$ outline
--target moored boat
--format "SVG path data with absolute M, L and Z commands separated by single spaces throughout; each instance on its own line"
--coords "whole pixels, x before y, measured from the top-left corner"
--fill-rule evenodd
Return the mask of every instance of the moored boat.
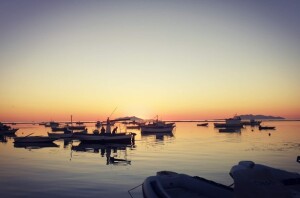
M 46 124 L 43 126 L 48 127 L 54 128 L 52 127 L 58 127 L 59 125 L 59 123 L 57 122 L 52 121 L 48 123 L 44 123 Z
M 199 177 L 195 177 L 184 174 L 179 174 L 174 172 L 168 171 L 163 171 L 159 172 L 158 171 L 156 176 L 151 176 L 145 179 L 143 183 L 142 187 L 144 198 L 160 198 L 164 197 L 165 198 L 186 197 L 201 198 L 205 197 L 216 198 L 222 197 L 226 198 L 229 197 L 233 197 L 233 189 L 229 187 L 206 179 Z
M 60 146 L 52 142 L 23 142 L 21 143 L 14 143 L 14 147 L 17 148 L 33 149 L 47 148 L 50 147 L 58 147 Z
M 98 129 L 99 128 L 102 126 L 101 121 L 97 121 L 95 125 Z
M 283 170 L 271 167 L 265 165 L 257 164 L 251 161 L 240 161 L 239 163 L 231 168 L 230 173 L 231 176 L 234 180 L 234 191 L 236 197 L 247 197 L 251 198 L 260 197 L 300 197 L 300 174 L 295 172 L 290 172 Z
M 233 128 L 233 127 L 237 128 L 241 128 L 243 127 L 243 123 L 241 122 L 241 118 L 238 116 L 234 116 L 233 118 L 225 119 L 225 123 L 214 123 L 214 127 L 217 128 Z
M 26 136 L 22 137 L 15 137 L 14 139 L 14 143 L 39 143 L 52 142 L 58 139 L 59 138 L 54 138 L 46 136 Z
M 273 126 L 261 126 L 260 124 L 259 129 L 260 130 L 275 130 L 275 127 Z
M 208 126 L 208 123 L 198 123 L 197 126 Z
M 165 133 L 172 132 L 175 126 L 175 123 L 167 123 L 163 121 L 159 121 L 158 119 L 154 120 L 154 121 L 147 124 L 141 125 L 141 132 L 144 133 Z
M 234 179 L 234 188 L 229 187 L 203 178 L 194 177 L 184 174 L 180 174 L 168 171 L 164 171 L 158 172 L 156 176 L 151 176 L 146 178 L 142 185 L 143 194 L 144 198 L 158 198 L 196 197 L 194 198 L 201 197 L 245 197 L 249 198 L 264 197 L 300 197 L 300 174 L 296 172 L 291 172 L 255 163 L 251 161 L 240 161 L 238 164 L 232 167 L 229 174 Z
M 75 126 L 71 125 L 67 125 L 63 128 L 70 130 L 83 130 L 87 127 L 84 125 L 73 125 Z
M 63 138 L 70 138 L 74 135 L 73 134 L 72 132 L 56 132 L 54 133 L 48 132 L 48 136 L 52 138 L 62 139 Z
M 12 135 L 16 133 L 17 130 L 18 132 L 18 129 L 16 128 L 11 128 L 11 126 L 6 125 L 0 122 L 0 135 Z
M 134 141 L 135 133 L 120 133 L 112 134 L 105 133 L 101 134 L 76 134 L 76 136 L 74 136 L 74 138 L 79 140 L 82 142 L 90 143 L 95 142 L 111 142 L 126 143 L 130 143 Z

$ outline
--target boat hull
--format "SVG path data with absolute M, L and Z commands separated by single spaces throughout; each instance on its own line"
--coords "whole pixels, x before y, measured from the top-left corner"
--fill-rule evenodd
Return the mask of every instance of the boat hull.
M 56 140 L 57 140 L 57 138 L 53 138 L 45 136 L 30 136 L 28 137 L 15 137 L 14 139 L 14 143 L 47 143 L 52 142 Z
M 0 130 L 0 135 L 11 135 L 17 133 L 15 132 L 19 130 L 17 129 L 10 129 L 6 130 Z
M 255 163 L 251 161 L 242 161 L 237 165 L 233 166 L 230 171 L 230 176 L 234 179 L 235 189 L 235 193 L 236 197 L 300 197 L 300 174 L 295 172 L 290 172 L 283 170 Z
M 24 143 L 25 142 L 21 143 L 15 143 L 14 146 L 16 148 L 34 149 L 44 148 L 53 147 L 59 147 L 58 145 L 52 142 L 33 142 L 35 143 L 30 142 Z
M 178 197 L 209 197 L 213 198 L 224 197 L 233 197 L 233 189 L 224 185 L 202 178 L 198 177 L 192 177 L 188 175 L 183 174 L 179 174 L 172 172 L 164 171 L 157 173 L 157 176 L 151 176 L 146 179 L 143 184 L 142 188 L 144 197 L 147 198 L 156 198 L 165 197 L 169 198 Z
M 71 138 L 73 135 L 73 133 L 49 133 L 48 131 L 48 136 L 52 138 L 58 138 L 56 139 L 67 138 Z
M 136 134 L 131 133 L 127 134 L 124 133 L 120 134 L 77 134 L 75 138 L 76 139 L 80 140 L 82 142 L 87 143 L 91 143 L 102 142 L 100 143 L 109 142 L 126 143 L 130 143 L 134 141 L 134 135 Z
M 243 124 L 233 124 L 219 123 L 214 123 L 214 127 L 217 128 L 243 128 Z

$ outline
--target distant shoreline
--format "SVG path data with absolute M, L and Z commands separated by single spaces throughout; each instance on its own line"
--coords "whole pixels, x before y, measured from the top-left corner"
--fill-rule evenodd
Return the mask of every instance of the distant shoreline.
M 223 122 L 226 120 L 224 119 L 212 119 L 208 120 L 163 120 L 166 122 Z M 273 122 L 276 121 L 284 122 L 295 121 L 300 121 L 300 119 L 258 119 L 256 120 L 263 121 Z M 1 122 L 4 124 L 38 124 L 46 121 L 41 121 L 43 122 Z M 83 123 L 96 123 L 96 121 L 80 121 Z M 58 121 L 58 123 L 71 123 L 68 121 Z M 75 124 L 76 124 L 76 122 L 72 122 Z

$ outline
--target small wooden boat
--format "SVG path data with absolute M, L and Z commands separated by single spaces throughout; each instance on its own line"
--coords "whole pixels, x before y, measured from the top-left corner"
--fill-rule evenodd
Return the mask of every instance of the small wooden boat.
M 54 138 L 46 136 L 26 136 L 22 137 L 15 137 L 14 139 L 14 143 L 41 143 L 52 142 L 58 139 L 59 138 Z
M 259 130 L 275 130 L 275 127 L 273 126 L 259 126 Z
M 208 126 L 208 123 L 200 123 L 198 124 L 196 125 L 198 126 Z
M 199 177 L 195 177 L 184 174 L 179 174 L 174 172 L 166 171 L 157 172 L 157 176 L 151 176 L 146 179 L 143 184 L 142 187 L 144 198 L 162 198 L 162 197 L 166 198 L 185 197 L 202 198 L 204 197 L 217 198 L 221 197 L 226 198 L 233 197 L 233 188 Z

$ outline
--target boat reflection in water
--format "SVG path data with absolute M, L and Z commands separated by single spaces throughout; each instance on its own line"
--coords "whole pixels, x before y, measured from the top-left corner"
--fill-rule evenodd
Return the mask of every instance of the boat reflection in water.
M 144 138 L 149 138 L 147 137 L 151 138 L 155 137 L 156 140 L 160 140 L 162 141 L 166 138 L 173 138 L 174 136 L 175 135 L 171 132 L 163 133 L 157 133 L 153 132 L 155 133 L 141 133 L 141 137 Z
M 85 143 L 81 142 L 79 145 L 71 147 L 72 151 L 81 152 L 100 153 L 102 157 L 106 156 L 106 165 L 130 165 L 132 161 L 127 159 L 127 149 L 133 149 L 135 146 L 132 144 L 115 144 L 111 143 L 105 144 L 95 144 Z
M 27 143 L 14 143 L 14 147 L 17 148 L 33 149 L 49 148 L 50 147 L 58 147 L 60 146 L 52 142 L 39 142 L 41 143 L 35 142 L 29 142 Z

